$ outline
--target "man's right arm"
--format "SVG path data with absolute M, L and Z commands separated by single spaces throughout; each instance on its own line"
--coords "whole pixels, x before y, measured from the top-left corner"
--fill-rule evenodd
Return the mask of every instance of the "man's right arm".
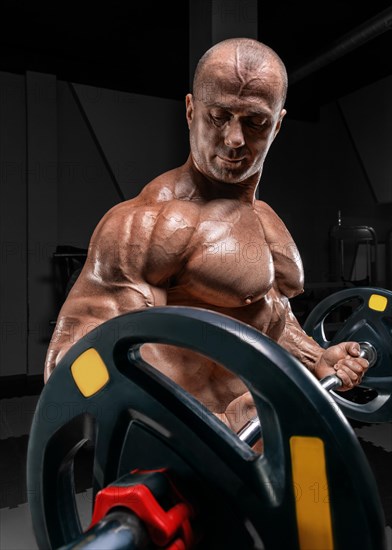
M 134 200 L 116 206 L 103 217 L 94 232 L 89 246 L 88 255 L 84 266 L 61 309 L 46 356 L 44 376 L 45 383 L 55 367 L 71 346 L 88 333 L 102 323 L 119 315 L 135 310 L 166 304 L 168 279 L 177 269 L 184 243 L 178 241 L 177 254 L 173 254 L 173 242 L 169 251 L 160 238 L 166 236 L 163 231 L 161 211 L 166 209 L 162 205 L 150 207 L 139 206 L 138 202 Z
M 101 289 L 96 285 L 92 285 L 88 280 L 90 276 L 89 269 L 84 269 L 79 276 L 77 282 L 68 296 L 60 311 L 47 353 L 45 362 L 44 377 L 45 384 L 55 367 L 69 349 L 80 339 L 104 322 L 123 313 L 152 306 L 166 305 L 166 289 L 155 287 L 142 282 L 145 300 L 140 299 L 141 295 L 137 288 L 137 282 L 133 288 L 112 294 L 105 284 Z

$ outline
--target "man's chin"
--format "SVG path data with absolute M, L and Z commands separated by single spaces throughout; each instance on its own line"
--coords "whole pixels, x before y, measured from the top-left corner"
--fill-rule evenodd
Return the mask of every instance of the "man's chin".
M 207 164 L 194 161 L 197 169 L 206 177 L 219 183 L 235 185 L 236 184 L 240 184 L 246 181 L 251 175 L 249 167 L 244 168 L 243 166 L 236 166 L 226 163 L 218 162 L 215 160 Z
M 242 169 L 236 169 L 230 168 L 232 169 L 220 167 L 213 171 L 214 179 L 222 183 L 231 184 L 240 184 L 246 180 L 249 175 L 247 170 L 246 172 Z

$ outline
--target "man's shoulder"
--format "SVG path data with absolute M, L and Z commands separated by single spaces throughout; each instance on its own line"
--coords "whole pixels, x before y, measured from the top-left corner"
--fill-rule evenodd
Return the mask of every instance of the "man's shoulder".
M 109 209 L 103 216 L 95 229 L 94 236 L 99 238 L 117 235 L 116 239 L 123 242 L 135 237 L 146 239 L 160 240 L 164 237 L 169 238 L 175 234 L 184 233 L 190 236 L 198 225 L 200 214 L 200 207 L 198 203 L 185 198 L 178 198 L 173 194 L 171 189 L 163 185 L 159 186 L 155 181 L 146 186 L 137 197 L 119 203 Z
M 286 228 L 285 224 L 282 219 L 279 215 L 270 205 L 265 202 L 260 200 L 255 200 L 255 211 L 259 216 L 263 224 L 271 224 L 278 228 Z
M 289 246 L 296 250 L 296 246 L 291 233 L 282 219 L 273 209 L 273 208 L 263 201 L 257 201 L 255 209 L 259 216 L 260 222 L 263 227 L 267 242 L 274 243 L 279 243 L 283 246 Z
M 262 200 L 256 200 L 255 202 L 255 206 L 256 210 L 265 213 L 270 214 L 276 216 L 278 216 L 277 212 L 273 209 L 273 207 L 266 202 Z

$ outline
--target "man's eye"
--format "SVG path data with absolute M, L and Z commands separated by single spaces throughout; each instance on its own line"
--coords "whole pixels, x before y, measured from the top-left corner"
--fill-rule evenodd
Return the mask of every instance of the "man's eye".
M 261 129 L 262 127 L 263 129 L 266 124 L 266 120 L 254 120 L 250 119 L 252 120 L 248 120 L 248 125 L 252 127 L 251 128 Z
M 229 118 L 227 116 L 211 115 L 210 115 L 213 122 L 217 125 L 222 125 L 226 122 L 227 122 Z
M 249 121 L 248 119 L 248 124 L 251 128 L 258 129 L 262 129 L 266 127 L 267 123 L 268 122 L 264 119 L 265 120 L 255 119 L 250 119 Z

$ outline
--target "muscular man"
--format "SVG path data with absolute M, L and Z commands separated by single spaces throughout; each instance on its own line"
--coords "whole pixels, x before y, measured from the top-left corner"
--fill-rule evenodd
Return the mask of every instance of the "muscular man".
M 305 334 L 292 312 L 289 300 L 303 291 L 303 271 L 299 253 L 284 223 L 267 204 L 255 198 L 265 158 L 286 113 L 284 108 L 287 86 L 286 70 L 279 56 L 267 46 L 255 40 L 239 38 L 220 42 L 205 53 L 196 69 L 192 94 L 186 95 L 186 114 L 190 138 L 190 154 L 185 164 L 159 176 L 149 183 L 137 197 L 114 206 L 99 222 L 92 236 L 85 266 L 62 307 L 48 352 L 45 368 L 45 381 L 68 349 L 87 332 L 110 318 L 138 309 L 167 305 L 195 306 L 223 313 L 253 326 L 273 339 L 301 361 L 319 379 L 336 372 L 343 382 L 343 391 L 359 383 L 368 366 L 367 361 L 359 357 L 359 345 L 353 342 L 342 343 L 325 350 Z M 253 402 L 243 383 L 220 366 L 193 352 L 163 345 L 150 344 L 143 347 L 144 357 L 198 399 L 236 431 L 254 415 Z

